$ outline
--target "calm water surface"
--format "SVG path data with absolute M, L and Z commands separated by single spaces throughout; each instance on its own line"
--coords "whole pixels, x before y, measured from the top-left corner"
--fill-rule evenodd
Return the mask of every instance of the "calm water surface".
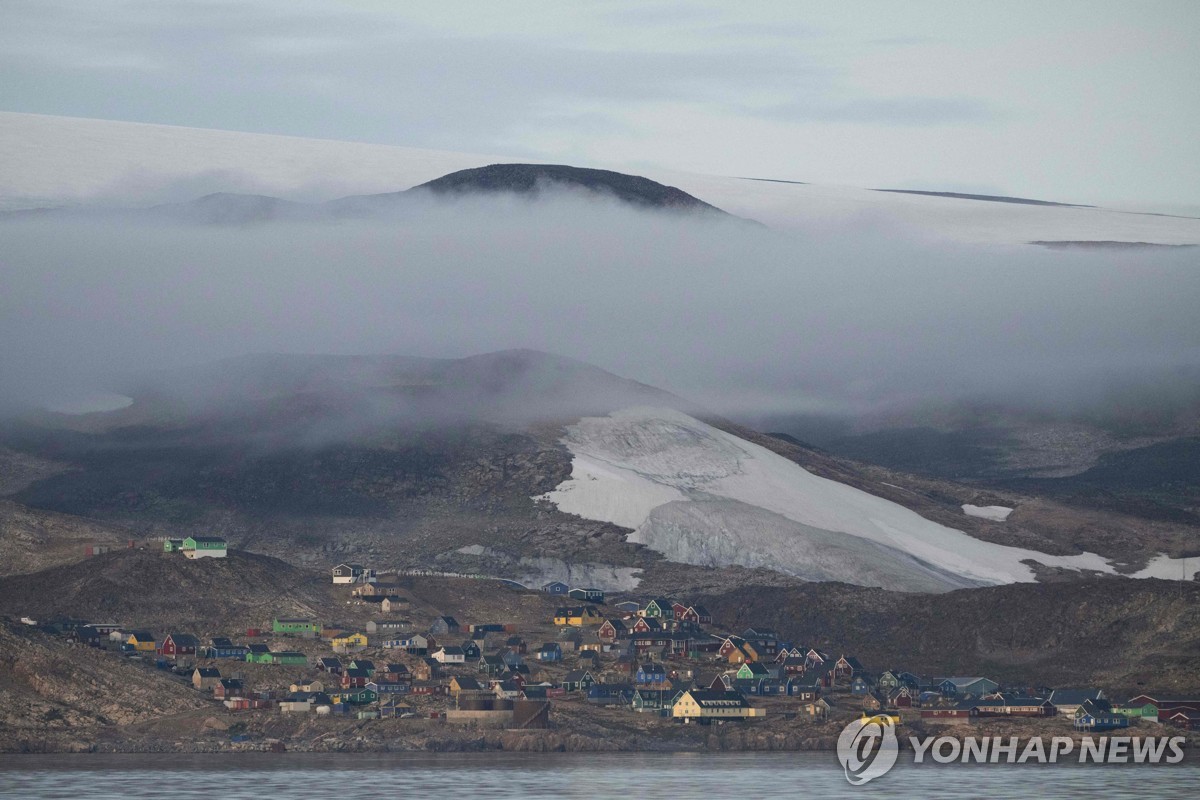
M 301 798 L 351 796 L 365 800 L 418 794 L 422 797 L 456 800 L 464 797 L 585 799 L 666 797 L 672 800 L 819 797 L 825 800 L 874 797 L 1030 799 L 1073 798 L 1115 800 L 1200 797 L 1200 762 L 1172 766 L 974 765 L 930 766 L 900 762 L 890 773 L 860 788 L 848 785 L 833 753 L 646 754 L 296 754 L 154 755 L 54 755 L 0 756 L 0 798 L 132 798 L 292 800 Z

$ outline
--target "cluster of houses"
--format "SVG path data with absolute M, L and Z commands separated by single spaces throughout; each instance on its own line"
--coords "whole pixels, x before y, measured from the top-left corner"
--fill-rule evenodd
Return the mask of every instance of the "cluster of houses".
M 416 632 L 410 619 L 386 616 L 366 622 L 365 631 L 326 626 L 315 619 L 279 616 L 267 628 L 247 630 L 246 643 L 214 636 L 205 643 L 189 633 L 173 631 L 158 637 L 151 631 L 110 623 L 60 622 L 57 629 L 75 642 L 155 659 L 163 669 L 188 666 L 193 686 L 233 710 L 276 709 L 285 713 L 352 714 L 364 719 L 430 714 L 451 721 L 522 727 L 548 727 L 551 701 L 577 702 L 705 724 L 763 717 L 772 697 L 791 701 L 774 705 L 780 712 L 824 718 L 836 710 L 848 713 L 917 713 L 928 723 L 966 723 L 986 717 L 1069 717 L 1079 730 L 1110 730 L 1144 719 L 1195 730 L 1200 723 L 1200 697 L 1141 695 L 1116 705 L 1100 690 L 1005 687 L 984 676 L 923 677 L 900 669 L 870 672 L 855 657 L 789 642 L 773 629 L 756 625 L 736 634 L 712 631 L 713 617 L 704 606 L 659 597 L 606 604 L 603 592 L 548 583 L 542 590 L 572 601 L 555 609 L 545 628 L 554 632 L 546 641 L 527 642 L 512 623 L 494 621 L 463 626 L 452 615 L 438 615 Z M 359 564 L 335 566 L 333 580 L 353 585 L 352 598 L 386 614 L 405 612 L 410 602 Z M 281 684 L 269 689 L 253 688 L 246 674 Z M 247 665 L 274 665 L 288 672 L 259 672 Z M 183 546 L 204 549 L 202 541 L 191 538 Z

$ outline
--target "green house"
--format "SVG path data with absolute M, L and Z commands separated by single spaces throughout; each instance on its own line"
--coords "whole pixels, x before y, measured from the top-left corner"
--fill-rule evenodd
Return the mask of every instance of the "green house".
M 314 620 L 298 618 L 274 618 L 272 626 L 272 632 L 278 634 L 298 634 L 305 635 L 320 633 L 320 624 Z
M 268 651 L 264 652 L 249 652 L 246 656 L 246 662 L 253 663 L 291 665 L 307 665 L 308 659 L 304 653 L 293 651 L 279 651 L 275 652 Z
M 1120 707 L 1115 707 L 1112 709 L 1113 713 L 1119 714 L 1127 717 L 1131 719 L 1142 718 L 1157 720 L 1158 714 L 1158 709 L 1154 704 L 1148 703 L 1142 706 Z
M 640 712 L 668 710 L 672 709 L 676 701 L 682 692 L 672 689 L 636 689 L 633 694 L 630 703 L 632 710 Z
M 648 602 L 643 612 L 643 616 L 648 618 L 673 619 L 674 615 L 673 604 L 665 598 L 661 597 L 657 597 Z
M 164 540 L 163 547 L 165 553 L 172 553 L 182 550 L 184 540 L 180 539 L 173 539 L 169 538 Z
M 191 536 L 183 540 L 181 549 L 186 558 L 196 559 L 208 557 L 215 558 L 225 558 L 227 554 L 227 541 L 221 537 Z
M 343 702 L 353 705 L 362 705 L 374 703 L 378 700 L 378 693 L 372 689 L 363 688 L 341 693 L 341 698 Z

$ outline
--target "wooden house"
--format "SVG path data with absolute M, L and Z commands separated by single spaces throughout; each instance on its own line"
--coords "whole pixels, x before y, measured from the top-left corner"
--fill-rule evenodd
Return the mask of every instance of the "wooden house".
M 402 619 L 384 619 L 380 620 L 371 620 L 366 623 L 366 630 L 368 634 L 390 634 L 405 631 L 411 628 L 411 621 Z
M 129 632 L 125 639 L 125 644 L 131 649 L 138 652 L 154 652 L 156 649 L 156 641 L 152 632 L 145 630 L 134 630 Z
M 632 601 L 621 601 L 612 606 L 617 612 L 626 617 L 638 615 L 641 609 L 640 603 Z
M 165 637 L 161 645 L 157 650 L 163 657 L 177 658 L 183 656 L 196 656 L 199 648 L 199 640 L 191 634 L 172 632 Z
M 385 595 L 381 601 L 380 608 L 382 613 L 393 613 L 408 607 L 409 603 L 408 599 L 397 595 Z
M 902 709 L 914 707 L 916 704 L 914 696 L 915 690 L 907 685 L 901 684 L 900 686 L 889 691 L 887 695 L 888 705 L 891 708 Z
M 197 667 L 192 674 L 192 684 L 195 689 L 203 691 L 211 691 L 221 679 L 220 671 L 216 668 L 210 667 Z
M 563 651 L 561 645 L 557 642 L 545 642 L 538 650 L 535 657 L 538 661 L 549 662 L 558 662 L 562 660 L 563 656 Z
M 193 559 L 206 558 L 225 558 L 227 554 L 227 543 L 225 538 L 209 536 L 191 536 L 184 539 L 180 550 L 186 558 Z
M 211 659 L 229 659 L 244 660 L 248 648 L 244 645 L 236 644 L 226 637 L 213 637 L 208 648 L 204 652 L 204 656 Z
M 573 599 L 587 603 L 592 603 L 603 604 L 605 600 L 605 593 L 601 590 L 593 588 L 572 588 L 566 594 Z
M 1166 714 L 1165 718 L 1160 718 L 1163 723 L 1185 730 L 1192 731 L 1200 730 L 1200 711 L 1182 708 L 1179 708 L 1162 713 Z
M 804 702 L 812 702 L 820 696 L 822 686 L 818 680 L 811 677 L 798 676 L 785 680 L 785 694 Z
M 560 581 L 553 581 L 543 585 L 541 589 L 542 592 L 553 595 L 565 595 L 568 593 L 569 589 L 568 585 Z
M 560 683 L 561 687 L 568 692 L 576 692 L 580 691 L 587 692 L 594 684 L 599 683 L 589 670 L 574 670 L 567 673 Z
M 485 690 L 474 677 L 468 676 L 453 676 L 449 683 L 449 694 L 457 698 L 460 692 L 480 692 Z
M 305 618 L 274 618 L 272 625 L 272 632 L 281 635 L 295 635 L 309 637 L 315 637 L 321 630 L 321 625 L 316 621 Z
M 245 693 L 245 688 L 243 683 L 240 679 L 224 678 L 220 678 L 214 685 L 212 689 L 214 699 L 221 700 L 237 697 L 242 697 Z
M 1075 708 L 1073 715 L 1073 725 L 1076 730 L 1099 731 L 1110 730 L 1129 727 L 1129 717 L 1114 712 L 1109 701 L 1102 699 L 1086 699 Z
M 743 695 L 735 691 L 720 691 L 692 689 L 683 692 L 676 700 L 672 708 L 672 716 L 676 719 L 691 722 L 709 723 L 713 720 L 738 720 L 765 716 L 765 710 L 751 707 Z
M 648 602 L 644 608 L 639 611 L 640 616 L 665 620 L 669 620 L 674 619 L 674 604 L 666 598 L 662 597 L 656 597 Z
M 441 636 L 458 633 L 460 629 L 459 623 L 454 617 L 445 615 L 439 617 L 434 620 L 429 629 L 431 634 L 435 636 Z
M 337 637 L 331 640 L 332 649 L 336 652 L 343 653 L 359 652 L 367 648 L 369 644 L 369 639 L 366 634 L 359 632 L 355 632 L 343 636 Z
M 920 712 L 921 719 L 927 722 L 935 723 L 958 724 L 970 722 L 978 719 L 979 711 L 973 702 L 963 701 L 953 704 L 923 708 Z
M 636 684 L 657 684 L 665 681 L 667 676 L 665 667 L 661 664 L 653 662 L 644 662 L 638 665 L 634 678 Z
M 343 690 L 363 688 L 371 681 L 372 676 L 366 669 L 350 667 L 346 667 L 341 674 L 340 679 L 340 685 Z
M 503 658 L 498 655 L 485 655 L 481 657 L 479 664 L 479 670 L 486 675 L 491 676 L 499 675 L 507 671 L 507 666 Z
M 589 626 L 600 626 L 605 620 L 594 606 L 576 606 L 574 607 L 561 607 L 556 610 L 553 620 L 555 625 L 580 627 Z
M 625 637 L 628 633 L 628 628 L 622 619 L 615 618 L 609 618 L 604 621 L 597 630 L 597 636 L 600 640 L 608 642 L 614 642 L 619 639 Z
M 443 646 L 434 652 L 431 657 L 441 664 L 464 664 L 466 660 L 464 652 L 461 647 L 455 646 Z

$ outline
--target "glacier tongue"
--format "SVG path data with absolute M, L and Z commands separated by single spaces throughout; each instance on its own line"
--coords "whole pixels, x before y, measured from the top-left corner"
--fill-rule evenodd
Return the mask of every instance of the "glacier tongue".
M 1099 555 L 1056 556 L 986 542 L 924 518 L 909 509 L 850 486 L 818 477 L 779 455 L 671 408 L 628 408 L 603 417 L 584 418 L 568 429 L 564 442 L 574 457 L 572 477 L 539 499 L 548 500 L 565 512 L 634 529 L 628 540 L 642 543 L 677 562 L 716 566 L 738 565 L 769 568 L 813 580 L 832 580 L 911 591 L 942 591 L 965 586 L 1033 581 L 1035 572 L 1022 561 L 1033 560 L 1048 566 L 1114 572 Z

